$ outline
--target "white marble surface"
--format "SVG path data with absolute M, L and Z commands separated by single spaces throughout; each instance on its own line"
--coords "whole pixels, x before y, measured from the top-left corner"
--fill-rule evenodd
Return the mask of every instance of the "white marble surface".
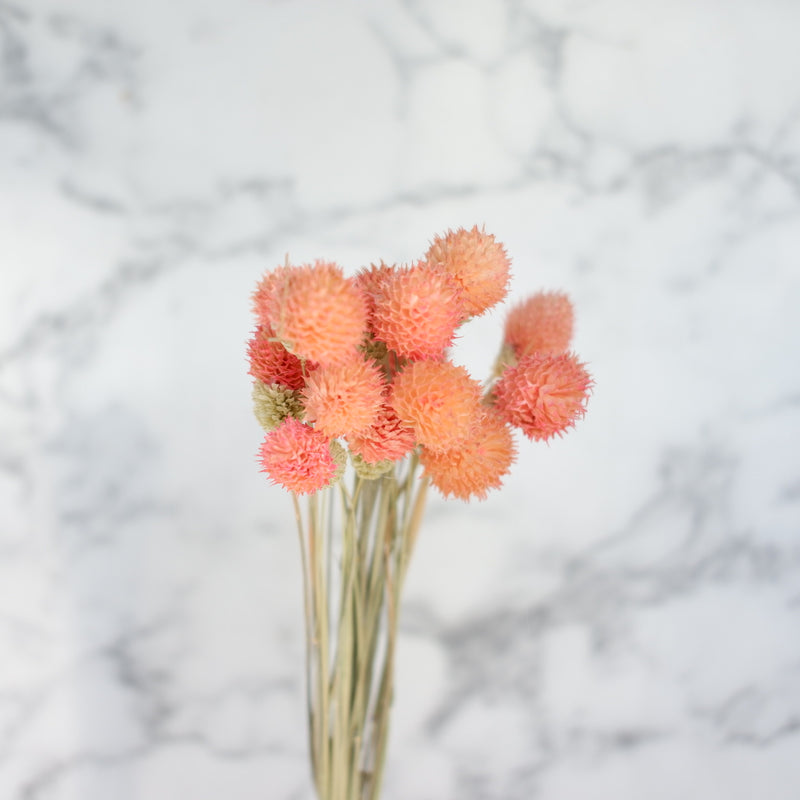
M 800 4 L 795 0 L 532 0 L 362 3 L 252 0 L 0 0 L 0 797 L 4 800 L 304 800 L 310 796 L 305 743 L 299 561 L 289 499 L 255 469 L 260 432 L 251 414 L 244 345 L 250 330 L 249 293 L 258 276 L 284 259 L 332 258 L 352 270 L 375 259 L 409 260 L 447 227 L 483 223 L 505 243 L 514 260 L 513 300 L 542 287 L 570 291 L 578 313 L 577 347 L 598 383 L 586 418 L 570 436 L 549 446 L 520 443 L 520 461 L 503 491 L 482 504 L 432 501 L 406 596 L 386 800 L 795 800 L 800 794 L 800 133 Z M 484 376 L 497 348 L 502 311 L 471 324 L 456 357 Z

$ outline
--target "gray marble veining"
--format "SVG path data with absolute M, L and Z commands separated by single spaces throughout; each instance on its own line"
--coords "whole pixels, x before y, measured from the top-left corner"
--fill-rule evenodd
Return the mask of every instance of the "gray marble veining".
M 249 295 L 258 276 L 285 259 L 331 258 L 351 271 L 378 259 L 406 262 L 423 254 L 433 233 L 484 222 L 514 257 L 513 300 L 540 288 L 567 290 L 578 309 L 576 346 L 598 382 L 586 419 L 567 438 L 542 447 L 521 440 L 519 463 L 501 492 L 470 506 L 433 497 L 408 583 L 385 798 L 429 800 L 796 799 L 800 782 L 800 327 L 800 5 L 790 2 L 418 1 L 96 3 L 0 2 L 0 797 L 14 800 L 310 799 L 305 736 L 299 567 L 290 501 L 256 471 L 259 429 L 252 417 L 243 345 L 250 331 Z M 455 358 L 485 376 L 499 344 L 502 310 L 465 328 Z

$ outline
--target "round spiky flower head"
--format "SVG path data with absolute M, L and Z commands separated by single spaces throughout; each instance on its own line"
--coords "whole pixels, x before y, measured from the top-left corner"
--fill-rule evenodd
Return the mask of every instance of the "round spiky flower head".
M 306 419 L 314 423 L 316 429 L 332 437 L 337 437 L 360 432 L 374 423 L 383 400 L 385 385 L 381 371 L 374 362 L 367 362 L 358 355 L 343 363 L 320 367 L 309 375 L 303 394 L 305 401 Z
M 392 461 L 388 460 L 373 462 L 366 462 L 359 454 L 351 452 L 351 461 L 355 471 L 358 476 L 366 480 L 375 480 L 390 472 L 394 465 Z
M 510 261 L 502 244 L 495 241 L 495 237 L 474 226 L 470 231 L 462 228 L 434 238 L 425 256 L 429 264 L 443 266 L 446 271 L 453 275 L 463 291 L 466 318 L 477 316 L 505 298 L 510 275 Z
M 269 385 L 255 380 L 253 387 L 252 395 L 255 415 L 259 423 L 265 430 L 269 431 L 275 428 L 288 417 L 293 417 L 302 421 L 304 412 L 302 400 L 298 391 L 274 383 Z
M 250 363 L 249 374 L 261 382 L 267 384 L 278 383 L 290 389 L 301 389 L 305 382 L 303 364 L 297 356 L 289 352 L 279 341 L 275 340 L 273 333 L 269 328 L 260 327 L 248 342 L 248 356 Z
M 426 262 L 419 262 L 410 267 L 396 268 L 380 276 L 374 283 L 372 327 L 375 336 L 402 357 L 413 359 L 441 359 L 445 350 L 452 343 L 455 332 L 464 315 L 462 293 L 455 279 L 441 268 L 429 266 Z
M 296 356 L 325 365 L 344 362 L 351 357 L 363 338 L 367 315 L 366 301 L 363 293 L 352 280 L 345 278 L 340 267 L 331 262 L 317 261 L 312 265 L 308 264 L 283 270 L 277 285 L 271 291 L 268 302 L 268 317 L 272 322 L 275 333 Z
M 506 319 L 504 335 L 504 342 L 512 347 L 517 359 L 532 352 L 561 353 L 568 349 L 572 337 L 574 315 L 573 308 L 568 296 L 562 292 L 539 292 L 511 308 Z
M 305 424 L 289 416 L 276 428 L 266 435 L 259 452 L 259 459 L 262 466 L 262 471 L 267 473 L 273 482 L 298 494 L 307 494 L 315 492 L 331 483 L 337 471 L 337 467 L 331 451 L 329 438 Z
M 469 435 L 454 448 L 444 451 L 433 451 L 423 447 L 420 460 L 432 482 L 445 497 L 452 496 L 465 500 L 475 497 L 481 500 L 486 499 L 487 490 L 500 487 L 503 478 L 509 471 L 516 454 L 512 433 L 495 409 L 485 408 L 479 422 L 472 429 Z
M 493 393 L 496 408 L 506 421 L 522 430 L 527 437 L 534 440 L 545 440 L 570 428 L 584 415 L 589 391 L 593 383 L 585 367 L 574 354 L 569 353 L 556 355 L 535 353 L 523 357 L 516 366 L 507 368 L 494 388 Z
M 348 443 L 353 453 L 358 455 L 364 462 L 372 464 L 385 461 L 396 461 L 404 457 L 415 447 L 415 434 L 413 428 L 401 421 L 389 403 L 384 402 L 379 409 L 375 422 L 369 427 L 356 434 L 348 437 Z
M 252 308 L 260 326 L 267 330 L 272 328 L 273 320 L 271 316 L 273 307 L 272 303 L 274 294 L 286 278 L 291 268 L 288 263 L 288 256 L 287 263 L 265 273 L 258 283 L 252 297 Z
M 455 446 L 468 435 L 481 409 L 481 387 L 469 374 L 466 369 L 450 362 L 417 361 L 409 364 L 396 377 L 391 398 L 391 403 L 399 418 L 414 429 L 418 443 L 433 449 L 446 450 Z

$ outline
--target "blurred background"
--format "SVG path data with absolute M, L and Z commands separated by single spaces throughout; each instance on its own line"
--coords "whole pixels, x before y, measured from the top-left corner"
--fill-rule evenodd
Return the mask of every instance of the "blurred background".
M 566 290 L 576 306 L 576 349 L 597 380 L 587 416 L 569 435 L 548 445 L 519 441 L 519 461 L 503 489 L 480 504 L 432 498 L 406 590 L 386 800 L 709 800 L 796 800 L 800 778 L 800 59 L 800 4 L 791 0 L 390 0 L 360 3 L 301 0 L 0 1 L 0 797 L 10 800 L 308 800 L 300 566 L 290 498 L 258 472 L 255 456 L 262 434 L 251 412 L 245 345 L 252 329 L 249 294 L 262 273 L 285 260 L 335 259 L 348 273 L 377 260 L 403 263 L 423 255 L 433 234 L 479 223 L 505 244 L 514 264 L 510 303 L 540 289 Z M 497 351 L 506 307 L 467 326 L 453 358 L 485 378 Z

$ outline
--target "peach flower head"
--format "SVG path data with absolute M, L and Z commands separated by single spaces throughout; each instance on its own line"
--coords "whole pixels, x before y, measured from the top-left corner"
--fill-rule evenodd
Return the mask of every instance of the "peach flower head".
M 561 292 L 538 292 L 510 309 L 505 324 L 504 341 L 513 348 L 515 355 L 519 358 L 532 352 L 561 353 L 568 349 L 572 337 L 574 315 L 573 308 L 568 296 Z
M 282 271 L 280 283 L 271 293 L 268 304 L 268 318 L 272 320 L 275 333 L 296 356 L 323 364 L 339 363 L 352 357 L 364 334 L 367 310 L 365 296 L 352 280 L 345 278 L 340 267 L 331 262 L 317 261 L 313 265 L 307 264 Z
M 397 268 L 393 265 L 388 265 L 381 260 L 378 264 L 372 264 L 368 267 L 362 269 L 357 272 L 354 279 L 357 286 L 363 291 L 366 298 L 368 313 L 368 319 L 371 327 L 374 318 L 375 308 L 375 298 L 384 280 L 393 274 Z
M 360 456 L 364 462 L 371 464 L 384 461 L 396 461 L 404 457 L 415 447 L 415 436 L 413 428 L 401 421 L 392 407 L 388 403 L 384 402 L 379 410 L 377 418 L 372 425 L 356 435 L 348 437 L 348 443 L 352 452 Z
M 263 472 L 268 474 L 272 482 L 298 494 L 307 494 L 315 492 L 330 484 L 336 473 L 336 464 L 332 455 L 329 437 L 292 417 L 288 417 L 276 428 L 267 434 L 260 448 L 259 457 Z
M 502 244 L 495 241 L 495 237 L 474 226 L 470 231 L 460 227 L 457 231 L 449 231 L 443 236 L 435 236 L 425 256 L 429 264 L 443 266 L 445 270 L 453 275 L 463 290 L 466 318 L 477 316 L 504 299 L 510 277 L 510 261 Z
M 306 420 L 314 423 L 315 428 L 331 438 L 360 432 L 374 423 L 383 400 L 385 385 L 381 371 L 375 363 L 357 356 L 343 363 L 319 367 L 310 374 L 303 392 Z
M 400 419 L 413 427 L 418 442 L 432 449 L 450 449 L 467 436 L 481 409 L 481 386 L 469 374 L 466 369 L 450 362 L 418 361 L 409 364 L 396 376 L 391 397 L 391 403 Z
M 515 458 L 516 452 L 511 430 L 494 409 L 486 408 L 479 421 L 472 429 L 468 437 L 451 450 L 435 451 L 423 448 L 420 460 L 432 482 L 445 497 L 452 496 L 465 500 L 475 497 L 481 500 L 485 499 L 488 490 L 500 487 L 504 476 L 508 473 Z
M 271 315 L 274 294 L 286 279 L 291 269 L 288 263 L 265 273 L 258 283 L 252 297 L 252 307 L 260 326 L 266 329 L 271 329 L 273 321 Z
M 556 434 L 560 435 L 584 415 L 589 391 L 594 383 L 584 366 L 573 353 L 557 354 L 533 353 L 522 358 L 517 365 L 507 368 L 494 388 L 493 393 L 496 407 L 506 421 L 521 429 L 528 438 L 535 440 L 546 440 Z
M 375 337 L 400 356 L 411 359 L 440 359 L 452 341 L 456 330 L 464 315 L 461 290 L 451 275 L 437 267 L 430 267 L 423 261 L 412 266 L 394 269 L 380 278 L 373 296 L 373 311 L 372 326 Z
M 247 349 L 250 366 L 249 374 L 264 384 L 276 383 L 291 389 L 301 389 L 305 382 L 302 362 L 297 356 L 289 352 L 279 341 L 275 340 L 270 330 L 260 327 L 249 341 Z

